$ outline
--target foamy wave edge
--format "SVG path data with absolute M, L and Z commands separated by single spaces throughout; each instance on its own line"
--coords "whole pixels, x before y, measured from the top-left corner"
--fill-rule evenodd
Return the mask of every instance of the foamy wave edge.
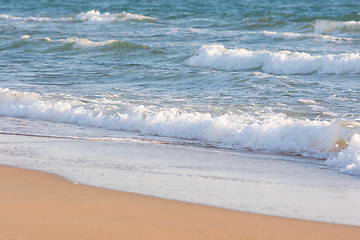
M 46 37 L 48 38 L 42 38 L 42 40 L 50 42 L 59 42 L 75 44 L 72 46 L 75 48 L 87 48 L 100 47 L 113 44 L 118 42 L 120 41 L 114 40 L 108 40 L 96 42 L 85 38 L 71 37 L 64 39 L 53 40 L 53 39 Z
M 113 40 L 115 39 L 100 41 L 93 41 L 86 38 L 72 37 L 70 37 L 62 39 L 52 39 L 48 37 L 40 38 L 32 38 L 32 36 L 28 35 L 24 35 L 19 38 L 26 41 L 29 40 L 34 39 L 40 41 L 51 42 L 62 43 L 66 49 L 66 45 L 72 49 L 88 49 L 107 46 L 117 48 L 123 48 L 144 49 L 148 49 L 149 47 L 144 45 L 140 45 L 126 41 Z
M 156 20 L 156 18 L 152 17 L 150 17 L 138 14 L 134 14 L 126 12 L 118 13 L 112 13 L 104 12 L 106 13 L 101 13 L 97 10 L 91 10 L 87 12 L 82 12 L 76 16 L 76 20 L 95 22 L 111 22 L 119 20 L 136 20 L 140 21 L 147 20 Z
M 115 13 L 110 13 L 106 12 L 101 14 L 98 10 L 91 10 L 87 12 L 82 12 L 78 14 L 74 17 L 52 18 L 48 17 L 22 17 L 14 16 L 6 14 L 0 14 L 0 19 L 10 20 L 17 21 L 22 21 L 45 22 L 49 22 L 56 21 L 54 22 L 62 21 L 69 22 L 73 21 L 92 22 L 92 23 L 97 22 L 112 22 L 116 21 L 125 20 L 147 21 L 156 20 L 157 18 L 145 16 L 144 15 L 128 13 L 129 12 Z
M 195 140 L 215 146 L 244 150 L 262 151 L 294 155 L 299 154 L 303 156 L 327 159 L 324 163 L 337 168 L 346 173 L 360 175 L 360 122 L 340 120 L 333 122 L 312 120 L 298 120 L 287 117 L 281 114 L 274 114 L 253 117 L 247 114 L 225 114 L 216 116 L 209 113 L 191 112 L 175 108 L 157 108 L 153 106 L 133 105 L 126 103 L 114 105 L 106 98 L 102 103 L 97 102 L 92 105 L 77 105 L 70 101 L 45 100 L 41 95 L 30 92 L 21 92 L 0 88 L 0 115 L 5 116 L 74 124 L 74 125 L 96 127 L 116 130 L 137 131 L 144 134 Z
M 200 48 L 198 55 L 196 55 L 187 60 L 187 64 L 191 66 L 211 67 L 215 69 L 233 71 L 254 69 L 261 68 L 265 73 L 280 74 L 308 74 L 318 72 L 328 74 L 333 74 L 360 73 L 360 56 L 359 52 L 355 53 L 334 54 L 320 55 L 312 55 L 302 52 L 292 52 L 288 51 L 272 52 L 266 50 L 258 51 L 252 51 L 240 48 L 238 49 L 228 49 L 221 45 L 205 45 Z
M 73 19 L 71 18 L 58 18 L 40 17 L 22 17 L 14 16 L 6 14 L 0 14 L 0 19 L 14 20 L 23 21 L 28 21 L 41 22 L 58 21 L 70 21 Z
M 315 33 L 323 34 L 330 33 L 360 33 L 360 21 L 342 21 L 322 20 L 317 20 L 315 23 L 314 29 Z
M 263 31 L 262 34 L 266 36 L 269 36 L 275 39 L 284 39 L 288 40 L 297 39 L 301 39 L 305 38 L 319 40 L 335 42 L 350 42 L 358 40 L 355 38 L 343 37 L 339 37 L 322 34 L 299 33 L 289 32 L 281 32 L 267 31 Z

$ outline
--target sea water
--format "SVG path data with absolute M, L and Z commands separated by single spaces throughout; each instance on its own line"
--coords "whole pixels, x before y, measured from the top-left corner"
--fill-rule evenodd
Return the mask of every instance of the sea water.
M 163 144 L 171 149 L 175 146 L 186 146 L 224 151 L 223 158 L 227 158 L 226 152 L 257 154 L 269 154 L 284 160 L 292 156 L 298 163 L 316 165 L 346 178 L 350 175 L 355 187 L 359 186 L 360 160 L 360 2 L 356 0 L 300 1 L 276 0 L 218 1 L 205 0 L 165 1 L 72 0 L 50 1 L 12 1 L 0 0 L 0 131 L 4 134 L 15 134 L 79 140 L 106 141 L 115 149 L 123 141 Z

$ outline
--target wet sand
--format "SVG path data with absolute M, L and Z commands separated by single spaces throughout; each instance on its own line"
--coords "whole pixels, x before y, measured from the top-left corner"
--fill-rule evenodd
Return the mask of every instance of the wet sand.
M 138 239 L 197 239 L 294 239 L 359 239 L 360 233 L 360 227 L 307 221 L 253 214 L 169 200 L 75 184 L 55 175 L 36 171 L 0 166 L 0 173 L 0 239 L 26 239 L 30 240 L 53 239 Z

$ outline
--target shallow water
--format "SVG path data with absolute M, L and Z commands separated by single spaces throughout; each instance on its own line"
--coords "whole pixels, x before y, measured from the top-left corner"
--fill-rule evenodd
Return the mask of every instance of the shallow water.
M 96 139 L 69 139 L 6 135 L 0 134 L 1 163 L 4 164 L 40 170 L 58 174 L 73 182 L 160 197 L 250 212 L 287 217 L 354 225 L 360 225 L 359 207 L 358 200 L 360 196 L 360 182 L 358 177 L 340 174 L 310 158 L 293 157 L 268 154 L 240 153 L 236 151 L 170 144 L 126 141 L 100 141 Z

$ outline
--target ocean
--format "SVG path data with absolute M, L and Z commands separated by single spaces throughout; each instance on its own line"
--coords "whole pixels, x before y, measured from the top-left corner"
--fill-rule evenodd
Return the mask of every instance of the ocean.
M 359 207 L 355 203 L 360 195 L 360 2 L 356 0 L 300 1 L 280 0 L 224 1 L 202 0 L 167 1 L 83 0 L 42 0 L 14 1 L 0 0 L 0 132 L 2 139 L 0 163 L 50 171 L 88 184 L 242 210 L 319 220 L 326 220 L 360 225 Z M 291 209 L 295 202 L 281 203 L 276 199 L 258 204 L 253 198 L 256 187 L 243 179 L 260 184 L 259 193 L 269 190 L 266 181 L 285 185 L 290 188 L 278 188 L 276 196 L 285 194 L 296 185 L 304 188 L 316 185 L 312 193 L 327 186 L 326 193 L 348 189 L 354 198 L 344 195 L 325 206 L 323 211 L 328 212 L 341 201 L 351 201 L 347 212 L 337 208 L 329 215 L 313 214 L 314 209 L 301 206 L 297 210 Z M 190 195 L 192 183 L 188 177 L 201 177 Z M 319 205 L 331 198 L 326 194 L 317 200 Z M 249 194 L 241 201 L 238 194 L 245 189 Z M 201 199 L 191 199 L 205 189 Z M 183 183 L 188 184 L 178 191 L 173 189 Z M 217 187 L 210 191 L 207 187 L 213 182 Z M 288 194 L 287 198 L 297 201 L 297 196 Z M 102 181 L 100 175 L 114 176 Z M 132 166 L 126 159 L 136 158 Z M 133 170 L 137 174 L 126 177 Z M 153 183 L 143 187 L 144 181 Z M 310 215 L 298 211 L 306 209 Z M 286 209 L 275 212 L 286 204 Z M 141 180 L 147 174 L 152 176 Z

